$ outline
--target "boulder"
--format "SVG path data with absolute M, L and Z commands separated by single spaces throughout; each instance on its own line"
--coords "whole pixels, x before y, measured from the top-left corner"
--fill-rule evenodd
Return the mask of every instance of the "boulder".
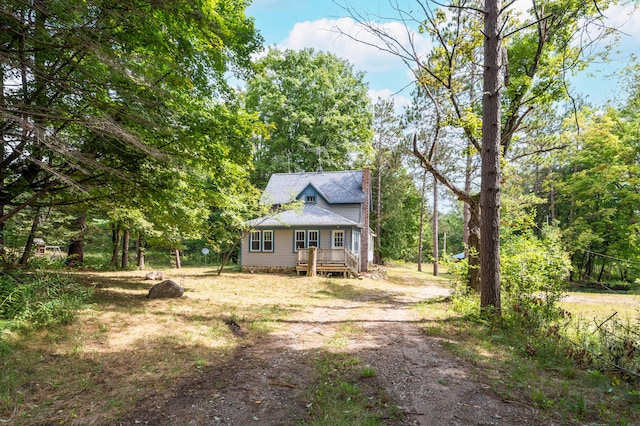
M 147 296 L 149 298 L 180 298 L 184 293 L 184 289 L 172 280 L 165 280 L 151 287 Z

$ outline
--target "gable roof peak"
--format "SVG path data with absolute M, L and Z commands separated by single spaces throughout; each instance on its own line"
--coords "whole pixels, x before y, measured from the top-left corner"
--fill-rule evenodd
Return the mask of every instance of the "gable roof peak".
M 364 203 L 365 194 L 362 188 L 362 170 L 348 170 L 346 171 L 332 171 L 285 173 L 277 173 L 272 175 L 265 189 L 262 202 L 272 204 L 286 204 L 294 200 L 311 184 L 329 204 Z

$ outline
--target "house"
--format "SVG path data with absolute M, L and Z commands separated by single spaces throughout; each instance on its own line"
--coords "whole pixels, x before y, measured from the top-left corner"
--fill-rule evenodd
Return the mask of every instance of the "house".
M 264 191 L 262 202 L 270 204 L 276 212 L 278 207 L 297 201 L 302 202 L 302 207 L 279 212 L 271 216 L 262 217 L 248 222 L 253 230 L 244 238 L 241 248 L 241 265 L 243 270 L 256 270 L 307 271 L 308 248 L 316 246 L 318 258 L 316 264 L 318 273 L 340 273 L 356 275 L 360 272 L 365 272 L 373 258 L 373 234 L 369 226 L 369 216 L 371 205 L 371 184 L 370 169 L 353 171 L 286 173 L 272 175 Z

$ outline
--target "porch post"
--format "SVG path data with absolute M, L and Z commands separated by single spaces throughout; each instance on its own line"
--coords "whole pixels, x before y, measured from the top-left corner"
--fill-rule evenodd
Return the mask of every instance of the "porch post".
M 308 267 L 307 276 L 314 277 L 317 275 L 316 269 L 317 257 L 317 252 L 316 247 L 311 246 L 313 247 L 309 247 L 308 252 Z

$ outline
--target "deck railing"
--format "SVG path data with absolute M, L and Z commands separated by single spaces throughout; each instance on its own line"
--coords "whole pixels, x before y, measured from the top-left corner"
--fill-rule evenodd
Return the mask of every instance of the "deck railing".
M 359 272 L 359 266 L 358 257 L 349 250 L 345 248 L 341 248 L 337 249 L 317 249 L 317 258 L 316 265 L 346 265 L 355 272 Z M 309 253 L 309 249 L 298 249 L 297 256 L 297 261 L 298 265 L 305 265 L 308 263 Z

